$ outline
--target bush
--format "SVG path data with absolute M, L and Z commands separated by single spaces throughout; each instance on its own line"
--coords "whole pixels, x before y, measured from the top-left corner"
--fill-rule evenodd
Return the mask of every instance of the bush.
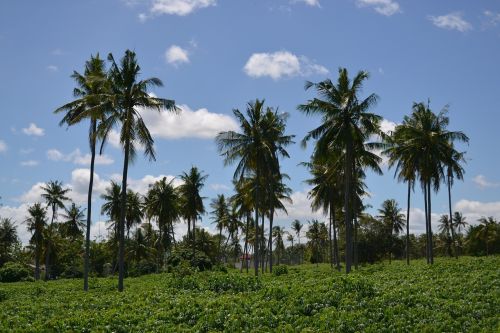
M 288 274 L 288 267 L 285 265 L 279 265 L 273 268 L 273 275 L 277 276 L 284 275 Z
M 213 265 L 210 259 L 204 252 L 198 251 L 195 252 L 195 256 L 193 258 L 193 253 L 192 249 L 184 247 L 179 247 L 173 250 L 173 251 L 167 259 L 167 264 L 172 267 L 176 267 L 183 261 L 189 262 L 191 267 L 195 268 L 200 271 L 211 270 Z
M 143 259 L 137 263 L 132 264 L 129 269 L 128 274 L 130 276 L 135 277 L 143 275 L 150 274 L 156 272 L 157 268 L 157 265 L 153 262 L 146 260 Z
M 27 279 L 30 275 L 30 270 L 18 263 L 8 262 L 0 269 L 0 282 L 14 282 L 23 281 Z

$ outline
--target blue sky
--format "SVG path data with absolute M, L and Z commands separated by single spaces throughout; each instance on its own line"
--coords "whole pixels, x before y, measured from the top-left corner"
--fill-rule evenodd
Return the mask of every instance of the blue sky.
M 59 116 L 52 114 L 54 109 L 71 100 L 74 84 L 70 77 L 73 70 L 83 71 L 84 62 L 97 51 L 104 57 L 111 51 L 117 59 L 128 49 L 136 50 L 144 77 L 156 76 L 166 85 L 152 92 L 159 96 L 174 99 L 183 110 L 180 116 L 157 115 L 144 110 L 144 116 L 156 140 L 157 162 L 151 163 L 141 157 L 130 168 L 130 187 L 143 192 L 149 183 L 164 176 L 175 176 L 195 165 L 209 175 L 203 195 L 207 197 L 206 204 L 218 193 L 231 194 L 231 178 L 235 167 L 224 167 L 213 140 L 216 132 L 237 128 L 231 112 L 233 108 L 244 109 L 247 102 L 256 98 L 265 98 L 267 104 L 289 113 L 288 133 L 296 135 L 297 142 L 318 123 L 318 119 L 305 117 L 295 107 L 313 97 L 315 92 L 303 90 L 305 80 L 318 81 L 328 78 L 336 79 L 338 67 L 345 67 L 353 74 L 362 69 L 372 73 L 364 88 L 364 95 L 374 92 L 381 97 L 373 111 L 383 116 L 387 129 L 409 113 L 413 102 L 431 100 L 431 108 L 437 111 L 446 104 L 450 105 L 450 129 L 464 131 L 471 139 L 469 146 L 459 147 L 468 152 L 465 181 L 456 183 L 453 192 L 453 206 L 468 216 L 469 223 L 484 215 L 500 218 L 500 177 L 496 171 L 500 162 L 498 139 L 500 80 L 500 2 L 490 1 L 311 0 L 135 0 L 51 1 L 43 4 L 21 0 L 0 2 L 0 107 L 2 118 L 0 125 L 0 216 L 15 218 L 24 241 L 28 236 L 21 222 L 25 218 L 27 205 L 39 199 L 39 184 L 52 179 L 59 179 L 72 188 L 72 198 L 83 206 L 88 178 L 87 125 L 67 129 L 58 126 Z M 303 221 L 318 216 L 310 212 L 305 181 L 309 174 L 297 164 L 308 159 L 310 148 L 304 150 L 297 144 L 289 148 L 291 159 L 282 162 L 284 171 L 291 176 L 294 204 L 288 207 L 289 216 L 280 215 L 278 222 L 285 226 L 296 217 Z M 118 179 L 122 166 L 122 152 L 115 147 L 116 140 L 111 140 L 97 166 L 93 236 L 105 233 L 105 216 L 99 215 L 100 196 L 110 179 Z M 405 209 L 406 187 L 393 180 L 393 171 L 386 171 L 384 176 L 369 175 L 367 182 L 372 197 L 366 200 L 376 209 L 386 198 L 396 198 Z M 418 188 L 414 196 L 411 226 L 414 232 L 423 230 L 422 196 Z M 447 196 L 444 190 L 434 196 L 434 214 L 446 213 Z M 202 225 L 213 229 L 206 215 Z

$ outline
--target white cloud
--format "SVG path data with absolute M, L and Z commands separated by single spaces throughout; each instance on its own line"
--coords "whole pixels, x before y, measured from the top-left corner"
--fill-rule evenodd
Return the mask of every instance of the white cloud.
M 162 112 L 158 112 L 154 110 L 142 109 L 140 112 L 151 133 L 155 137 L 168 139 L 191 138 L 196 138 L 209 139 L 214 138 L 220 131 L 236 130 L 238 126 L 234 119 L 227 115 L 209 112 L 207 109 L 203 108 L 193 111 L 186 105 L 179 105 L 181 112 L 178 114 L 166 111 Z
M 140 13 L 139 15 L 138 13 L 138 17 L 139 21 L 143 23 L 144 22 L 148 19 L 148 15 L 144 13 Z
M 291 2 L 295 3 L 300 2 L 313 7 L 321 7 L 320 4 L 319 0 L 294 0 Z
M 167 182 L 173 181 L 174 188 L 182 184 L 182 181 L 174 176 L 170 175 L 164 175 L 162 174 L 157 176 L 150 175 L 146 175 L 140 179 L 134 179 L 129 177 L 127 181 L 127 188 L 144 195 L 146 194 L 150 186 L 156 182 L 161 180 L 165 177 L 167 178 Z M 110 179 L 121 184 L 122 174 L 112 174 Z
M 29 126 L 30 127 L 24 128 L 22 129 L 23 133 L 29 136 L 42 136 L 45 134 L 45 130 L 42 128 L 36 127 L 38 126 L 34 123 L 30 123 Z
M 183 63 L 189 63 L 189 60 L 188 51 L 176 45 L 172 45 L 165 53 L 165 59 L 168 63 L 172 65 L 177 66 Z
M 493 27 L 497 26 L 500 22 L 500 13 L 496 12 L 492 12 L 492 11 L 487 10 L 483 12 L 486 21 L 485 24 L 486 26 Z
M 356 0 L 357 7 L 370 7 L 374 9 L 378 13 L 382 15 L 389 16 L 402 12 L 400 6 L 398 2 L 393 0 Z
M 91 158 L 91 154 L 88 153 L 83 156 L 81 152 L 78 148 L 72 152 L 68 154 L 64 154 L 56 149 L 51 149 L 47 151 L 47 159 L 54 161 L 60 161 L 71 162 L 78 165 L 90 165 Z M 110 156 L 105 154 L 101 155 L 97 154 L 95 160 L 95 165 L 109 165 L 115 162 Z
M 40 163 L 38 161 L 34 160 L 26 160 L 28 161 L 23 161 L 19 164 L 22 166 L 27 167 L 31 167 L 36 166 Z
M 158 15 L 163 14 L 184 16 L 190 14 L 196 10 L 216 5 L 216 0 L 154 0 L 150 9 L 151 13 Z
M 48 68 L 46 69 L 52 72 L 58 72 L 59 68 L 55 65 L 49 65 L 45 68 Z
M 321 211 L 316 212 L 312 212 L 310 199 L 308 197 L 308 190 L 298 191 L 292 193 L 290 197 L 292 199 L 292 203 L 284 202 L 284 205 L 286 209 L 288 214 L 282 211 L 277 212 L 277 220 L 283 220 L 292 221 L 295 219 L 301 220 L 303 223 L 307 220 L 315 219 L 324 220 L 325 218 Z
M 2 140 L 0 140 L 0 153 L 6 152 L 8 148 L 7 144 Z
M 457 202 L 454 207 L 454 210 L 460 212 L 465 215 L 469 224 L 477 224 L 478 219 L 484 216 L 492 216 L 495 218 L 500 219 L 500 201 L 494 202 L 484 202 L 462 199 Z
M 487 180 L 487 178 L 483 175 L 480 174 L 473 178 L 473 182 L 481 189 L 490 188 L 500 187 L 500 183 L 492 182 Z
M 472 25 L 463 18 L 463 14 L 459 12 L 453 12 L 446 15 L 438 16 L 428 16 L 428 19 L 437 27 L 449 30 L 456 30 L 462 32 L 468 31 L 472 29 Z
M 247 75 L 258 78 L 259 77 L 268 76 L 275 80 L 285 77 L 302 76 L 306 76 L 315 74 L 324 75 L 328 73 L 328 69 L 323 66 L 314 63 L 304 56 L 298 56 L 286 51 L 279 51 L 272 53 L 255 53 L 251 55 L 244 67 L 244 70 Z
M 28 215 L 28 204 L 22 204 L 18 207 L 8 206 L 0 206 L 0 216 L 3 218 L 11 218 L 17 230 L 18 236 L 23 244 L 27 244 L 31 236 L 24 222 Z
M 228 191 L 231 189 L 230 187 L 224 184 L 220 184 L 214 183 L 215 184 L 211 184 L 210 187 L 212 189 L 215 191 L 227 192 Z
M 108 238 L 108 227 L 109 225 L 104 221 L 98 221 L 96 222 L 91 224 L 90 233 L 90 239 L 100 241 L 104 240 Z
M 397 125 L 396 123 L 386 119 L 383 119 L 380 124 L 381 130 L 386 134 L 390 134 L 390 132 L 394 131 L 394 130 Z

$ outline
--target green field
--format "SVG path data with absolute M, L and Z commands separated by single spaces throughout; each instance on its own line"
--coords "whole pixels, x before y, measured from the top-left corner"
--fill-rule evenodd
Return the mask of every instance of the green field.
M 77 332 L 147 332 L 151 331 L 170 332 L 194 331 L 263 332 L 271 331 L 286 332 L 358 332 L 404 331 L 427 332 L 498 332 L 500 328 L 500 256 L 486 258 L 439 259 L 432 267 L 421 261 L 415 262 L 409 267 L 402 262 L 385 263 L 363 267 L 349 276 L 341 273 L 332 273 L 328 265 L 317 267 L 313 265 L 290 267 L 287 274 L 276 276 L 268 274 L 259 279 L 237 272 L 208 272 L 182 276 L 167 273 L 126 279 L 124 293 L 116 292 L 116 278 L 100 278 L 91 280 L 91 292 L 81 292 L 81 280 L 69 280 L 0 284 L 0 331 L 38 332 L 42 331 Z

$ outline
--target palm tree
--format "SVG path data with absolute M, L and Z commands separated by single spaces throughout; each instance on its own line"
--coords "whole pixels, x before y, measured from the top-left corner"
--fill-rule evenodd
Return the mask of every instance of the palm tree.
M 249 234 L 251 227 L 252 223 L 252 219 L 251 214 L 253 207 L 253 200 L 254 196 L 252 193 L 253 186 L 254 181 L 252 179 L 242 178 L 237 181 L 234 179 L 233 184 L 235 189 L 235 193 L 230 199 L 231 204 L 233 209 L 235 209 L 239 218 L 244 217 L 246 218 L 246 223 L 244 227 L 245 239 L 243 252 L 244 254 L 244 259 L 247 272 L 248 274 L 248 250 Z M 241 273 L 243 269 L 243 263 L 240 268 Z
M 198 168 L 193 166 L 188 173 L 184 172 L 180 177 L 183 182 L 183 184 L 179 186 L 179 191 L 182 203 L 182 209 L 184 218 L 188 220 L 188 240 L 191 236 L 191 221 L 193 224 L 193 230 L 195 230 L 195 221 L 203 214 L 205 214 L 205 209 L 203 201 L 204 197 L 200 197 L 200 192 L 204 186 L 208 175 L 202 175 Z M 195 246 L 196 242 L 195 238 L 195 234 L 193 231 L 192 236 L 193 258 L 195 255 Z
M 101 214 L 106 215 L 111 219 L 107 222 L 111 222 L 111 228 L 113 231 L 113 237 L 116 241 L 118 238 L 118 226 L 120 214 L 121 204 L 121 187 L 116 181 L 111 181 L 110 186 L 105 189 L 105 193 L 101 194 L 101 199 L 105 201 L 101 207 Z
M 346 68 L 340 68 L 337 84 L 328 79 L 318 83 L 306 82 L 305 89 L 315 88 L 320 98 L 315 98 L 304 104 L 297 106 L 299 110 L 309 115 L 319 114 L 322 118 L 321 125 L 308 133 L 302 141 L 304 146 L 309 139 L 316 139 L 316 153 L 322 156 L 327 156 L 332 148 L 344 151 L 344 203 L 346 238 L 346 273 L 350 273 L 352 261 L 352 215 L 351 211 L 352 205 L 352 184 L 353 168 L 356 164 L 357 154 L 366 144 L 370 137 L 374 135 L 383 136 L 380 127 L 381 116 L 367 112 L 377 101 L 377 95 L 373 94 L 362 100 L 358 96 L 364 82 L 369 76 L 368 72 L 360 71 L 351 82 Z M 369 144 L 368 147 L 375 148 L 376 144 Z
M 292 229 L 295 233 L 297 236 L 299 246 L 300 244 L 300 234 L 303 227 L 303 225 L 299 220 L 295 219 L 292 223 L 291 225 Z M 299 265 L 301 262 L 301 256 L 299 252 Z
M 42 249 L 44 241 L 44 231 L 46 227 L 47 211 L 40 203 L 36 203 L 29 207 L 28 208 L 28 216 L 25 221 L 28 231 L 31 232 L 32 236 L 30 240 L 30 244 L 34 244 L 35 248 L 34 252 L 35 262 L 35 280 L 40 280 L 40 261 L 42 254 Z
M 402 213 L 397 203 L 393 198 L 389 200 L 385 200 L 382 204 L 382 208 L 378 210 L 380 220 L 385 226 L 388 232 L 389 246 L 389 260 L 391 263 L 392 243 L 392 238 L 393 234 L 397 235 L 402 232 L 405 224 L 405 217 Z
M 489 255 L 489 245 L 491 241 L 495 228 L 498 223 L 492 216 L 488 217 L 482 217 L 477 221 L 480 222 L 479 229 L 477 233 L 477 237 L 485 244 L 486 257 L 487 256 Z
M 127 192 L 126 216 L 126 222 L 127 240 L 129 236 L 130 229 L 136 225 L 140 225 L 144 216 L 144 204 L 142 198 L 140 194 L 129 189 Z
M 45 280 L 48 280 L 50 277 L 50 264 L 51 246 L 53 234 L 53 223 L 57 215 L 57 209 L 64 209 L 64 202 L 70 199 L 65 195 L 71 190 L 68 188 L 64 188 L 62 182 L 58 181 L 54 181 L 50 180 L 46 185 L 40 188 L 45 192 L 40 195 L 44 198 L 47 204 L 47 207 L 51 207 L 52 215 L 51 222 L 48 229 L 48 237 L 46 238 L 47 246 L 46 250 L 45 267 Z
M 2 266 L 5 262 L 10 261 L 11 250 L 15 244 L 19 243 L 16 226 L 14 224 L 11 218 L 0 218 L 0 266 Z
M 459 233 L 461 233 L 462 230 L 466 230 L 465 229 L 468 224 L 466 221 L 466 217 L 465 217 L 459 212 L 455 212 L 453 216 L 453 222 L 454 226 L 458 232 Z
M 75 100 L 62 106 L 54 111 L 54 113 L 66 112 L 60 123 L 61 127 L 64 123 L 68 126 L 75 125 L 85 119 L 90 119 L 89 142 L 91 152 L 90 173 L 87 201 L 87 213 L 84 266 L 84 291 L 88 291 L 89 258 L 90 254 L 90 237 L 92 206 L 92 195 L 94 175 L 94 168 L 96 152 L 97 134 L 98 123 L 104 120 L 109 109 L 105 97 L 108 92 L 109 85 L 106 76 L 104 61 L 97 54 L 85 63 L 84 75 L 74 71 L 72 77 L 77 85 L 73 92 Z M 104 136 L 100 138 L 103 146 L 107 138 Z
M 281 261 L 280 260 L 280 255 L 284 249 L 284 243 L 283 241 L 285 233 L 285 229 L 282 227 L 278 226 L 274 226 L 273 228 L 272 235 L 273 239 L 274 237 L 274 242 L 276 245 L 277 260 L 277 264 L 280 265 Z M 271 268 L 269 272 L 272 272 Z M 272 258 L 271 261 L 272 263 Z
M 468 142 L 468 137 L 463 133 L 459 131 L 449 131 L 446 129 L 449 123 L 449 118 L 446 116 L 448 108 L 446 105 L 437 115 L 429 108 L 429 104 L 419 103 L 413 103 L 413 113 L 409 116 L 405 116 L 404 121 L 405 126 L 402 135 L 402 139 L 406 140 L 405 148 L 408 153 L 406 156 L 411 156 L 411 163 L 416 167 L 424 194 L 424 200 L 426 215 L 427 253 L 427 262 L 433 264 L 433 244 L 431 220 L 431 186 L 436 193 L 439 189 L 441 181 L 445 178 L 445 168 L 451 164 L 454 154 L 458 154 L 453 148 L 452 142 L 457 141 Z M 459 167 L 455 166 L 451 168 L 457 173 Z
M 263 214 L 265 207 L 263 206 L 265 193 L 262 184 L 266 176 L 279 174 L 279 168 L 278 157 L 289 157 L 285 149 L 292 141 L 292 137 L 283 135 L 284 123 L 283 116 L 277 115 L 273 108 L 264 108 L 264 100 L 257 100 L 247 103 L 246 116 L 237 109 L 232 110 L 234 115 L 240 123 L 240 132 L 230 131 L 219 133 L 216 138 L 219 151 L 224 158 L 225 166 L 238 161 L 233 177 L 235 181 L 244 177 L 254 177 L 254 192 L 255 230 L 258 230 L 259 213 Z M 259 236 L 256 232 L 254 251 L 254 264 L 255 274 L 258 275 L 258 253 Z
M 440 219 L 439 220 L 439 224 L 438 229 L 442 235 L 443 235 L 446 240 L 446 250 L 447 254 L 451 256 L 451 250 L 450 246 L 453 240 L 451 235 L 452 223 L 448 215 L 441 215 Z
M 124 266 L 124 238 L 126 211 L 126 205 L 128 170 L 129 162 L 133 161 L 136 155 L 136 146 L 139 142 L 144 149 L 144 154 L 151 160 L 155 161 L 154 140 L 141 116 L 140 109 L 146 109 L 177 111 L 174 101 L 150 96 L 147 90 L 151 87 L 159 87 L 163 85 L 161 80 L 157 78 L 151 78 L 139 80 L 140 71 L 135 52 L 127 50 L 119 65 L 115 61 L 111 52 L 108 56 L 111 66 L 108 74 L 111 87 L 111 94 L 109 98 L 112 104 L 113 112 L 99 125 L 99 132 L 106 134 L 117 124 L 121 124 L 120 140 L 124 153 L 124 158 L 121 191 L 121 206 L 119 224 L 119 252 L 118 259 L 119 273 L 118 290 L 123 292 Z
M 82 236 L 82 231 L 85 226 L 85 216 L 84 211 L 79 205 L 78 207 L 73 201 L 69 208 L 64 208 L 65 213 L 61 216 L 64 218 L 63 226 L 65 235 L 69 237 L 73 241 Z
M 159 267 L 161 268 L 164 262 L 163 257 L 165 250 L 165 244 L 168 250 L 170 250 L 172 244 L 175 242 L 173 224 L 179 219 L 181 215 L 179 194 L 177 190 L 173 185 L 174 178 L 167 183 L 166 177 L 164 177 L 155 183 L 150 187 L 146 196 L 145 205 L 146 216 L 150 219 L 155 218 L 158 225 L 159 232 L 158 243 L 158 253 Z M 167 236 L 165 239 L 165 233 Z
M 218 194 L 216 198 L 212 199 L 210 206 L 213 210 L 210 212 L 212 216 L 213 223 L 215 223 L 216 227 L 219 231 L 219 244 L 218 246 L 219 258 L 222 258 L 221 250 L 222 234 L 223 229 L 229 225 L 229 211 L 228 202 L 223 194 Z

